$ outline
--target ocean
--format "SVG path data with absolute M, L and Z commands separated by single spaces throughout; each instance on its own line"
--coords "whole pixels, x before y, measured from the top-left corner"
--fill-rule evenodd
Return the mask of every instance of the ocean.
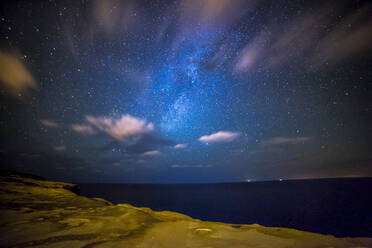
M 333 235 L 337 237 L 372 237 L 372 178 L 342 178 L 338 179 L 319 179 L 274 181 L 235 183 L 199 184 L 100 184 L 90 183 L 78 184 L 81 195 L 89 197 L 100 197 L 114 203 L 127 203 L 139 207 L 148 207 L 154 210 L 166 210 L 179 212 L 200 220 L 240 224 L 258 224 L 266 226 L 293 228 L 300 230 Z

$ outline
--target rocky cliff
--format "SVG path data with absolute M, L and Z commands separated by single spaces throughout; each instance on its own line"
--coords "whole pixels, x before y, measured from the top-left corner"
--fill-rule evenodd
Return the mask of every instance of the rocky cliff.
M 172 248 L 193 247 L 224 247 L 273 247 L 277 248 L 286 247 L 352 247 L 356 248 L 367 247 L 372 247 L 372 239 L 364 238 L 336 238 L 332 236 L 322 235 L 283 228 L 264 227 L 259 225 L 237 225 L 200 221 L 178 213 L 165 211 L 158 212 L 147 208 L 140 208 L 125 204 L 114 205 L 107 201 L 97 198 L 91 199 L 77 195 L 78 189 L 72 184 L 57 182 L 52 182 L 13 173 L 7 173 L 0 176 L 0 247 L 121 247 L 135 248 L 156 247 Z

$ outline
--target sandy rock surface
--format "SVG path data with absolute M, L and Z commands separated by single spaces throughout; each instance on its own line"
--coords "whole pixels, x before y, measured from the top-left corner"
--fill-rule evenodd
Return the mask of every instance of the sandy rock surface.
M 332 248 L 341 247 L 355 248 L 372 247 L 372 239 L 366 238 L 336 238 L 332 236 L 299 231 L 292 229 L 265 227 L 258 225 L 234 225 L 221 223 L 200 221 L 178 213 L 165 211 L 160 212 L 145 208 L 139 208 L 126 204 L 114 205 L 102 199 L 91 199 L 77 195 L 78 190 L 73 184 L 45 181 L 9 173 L 0 177 L 0 247 L 85 247 L 110 247 L 145 248 L 149 247 L 178 248 L 188 247 L 197 248 L 239 247 L 280 248 L 299 247 L 303 248 L 322 247 Z

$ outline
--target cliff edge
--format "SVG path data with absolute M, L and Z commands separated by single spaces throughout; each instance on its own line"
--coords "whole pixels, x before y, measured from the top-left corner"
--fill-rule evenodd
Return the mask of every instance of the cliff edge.
M 114 205 L 106 200 L 95 198 L 91 199 L 77 195 L 78 189 L 75 185 L 67 183 L 46 181 L 38 178 L 12 173 L 8 173 L 0 175 L 0 247 L 85 247 L 114 247 L 143 248 L 152 247 L 177 248 L 190 247 L 194 248 L 205 247 L 260 247 L 264 248 L 299 247 L 303 248 L 322 247 L 352 247 L 357 248 L 372 247 L 372 238 L 336 238 L 332 236 L 299 231 L 293 229 L 266 227 L 258 225 L 237 225 L 200 221 L 178 213 L 165 211 L 153 211 L 148 208 L 140 208 L 125 204 Z

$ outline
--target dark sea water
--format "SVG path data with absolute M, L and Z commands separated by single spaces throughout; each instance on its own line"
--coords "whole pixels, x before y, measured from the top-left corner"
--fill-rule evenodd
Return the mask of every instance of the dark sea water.
M 256 223 L 267 226 L 295 228 L 301 230 L 333 235 L 339 237 L 372 237 L 372 178 L 350 178 L 348 179 L 331 179 L 299 180 L 241 183 L 201 184 L 174 184 L 170 185 L 148 184 L 79 184 L 82 195 L 90 197 L 100 197 L 115 203 L 128 203 L 135 206 L 148 207 L 154 210 L 166 210 L 179 212 L 201 220 L 214 221 L 241 224 L 251 224 Z

